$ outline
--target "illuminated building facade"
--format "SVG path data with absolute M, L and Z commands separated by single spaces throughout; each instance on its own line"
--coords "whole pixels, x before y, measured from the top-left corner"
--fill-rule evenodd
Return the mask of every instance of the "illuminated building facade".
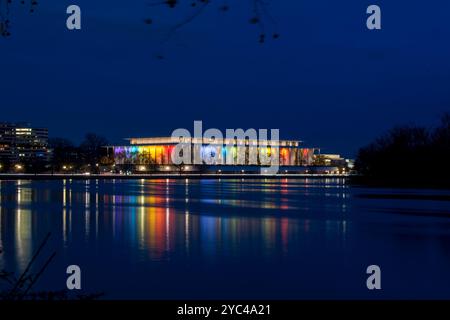
M 191 146 L 190 159 L 189 164 L 193 164 L 192 169 L 199 165 L 204 167 L 213 166 L 233 167 L 240 166 L 261 166 L 265 163 L 261 161 L 263 157 L 271 157 L 272 152 L 278 152 L 279 165 L 285 167 L 292 167 L 309 166 L 313 164 L 316 149 L 301 147 L 301 142 L 289 140 L 276 141 L 267 141 L 243 139 L 222 139 L 210 140 L 199 138 L 185 138 L 181 141 L 171 137 L 164 137 L 160 138 L 134 138 L 128 139 L 131 145 L 123 146 L 111 146 L 107 147 L 109 156 L 114 159 L 115 166 L 132 166 L 135 171 L 147 171 L 162 169 L 171 170 L 171 166 L 174 166 L 172 159 L 172 154 L 175 150 L 175 146 L 181 142 Z M 195 155 L 200 155 L 200 163 L 195 159 Z
M 35 160 L 50 161 L 50 152 L 48 148 L 48 129 L 44 128 L 32 128 L 29 124 L 19 123 L 0 123 L 0 162 L 16 163 L 20 163 Z

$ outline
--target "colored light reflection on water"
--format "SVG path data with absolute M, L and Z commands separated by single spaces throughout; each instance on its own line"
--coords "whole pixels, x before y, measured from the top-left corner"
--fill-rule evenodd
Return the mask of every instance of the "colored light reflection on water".
M 23 270 L 47 232 L 52 232 L 51 241 L 46 251 L 57 251 L 57 258 L 38 284 L 40 289 L 62 289 L 65 284 L 65 266 L 77 263 L 82 269 L 85 292 L 104 291 L 109 298 L 342 298 L 371 297 L 365 288 L 365 266 L 376 263 L 386 269 L 384 293 L 374 298 L 435 296 L 450 297 L 444 286 L 450 283 L 450 278 L 444 270 L 450 266 L 450 258 L 447 253 L 450 237 L 449 221 L 432 213 L 450 211 L 449 202 L 377 200 L 357 197 L 359 193 L 375 193 L 376 189 L 367 190 L 349 187 L 342 179 L 255 180 L 249 179 L 227 180 L 122 180 L 0 181 L 0 246 L 5 251 L 0 257 L 0 268 L 19 273 Z M 403 287 L 417 273 L 421 278 L 417 282 L 417 290 Z M 415 209 L 414 217 L 403 213 Z M 414 260 L 414 267 L 405 269 Z M 424 215 L 417 215 L 417 209 Z

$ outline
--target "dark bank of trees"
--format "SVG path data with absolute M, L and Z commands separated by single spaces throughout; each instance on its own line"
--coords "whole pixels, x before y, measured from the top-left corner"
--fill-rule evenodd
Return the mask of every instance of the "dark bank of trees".
M 105 137 L 92 133 L 87 133 L 81 144 L 77 146 L 69 140 L 62 138 L 54 138 L 49 140 L 49 147 L 52 151 L 51 168 L 52 172 L 82 172 L 99 173 L 99 166 L 112 164 L 112 160 L 107 157 L 105 146 L 109 143 Z
M 424 186 L 450 187 L 450 112 L 442 116 L 440 123 L 435 128 L 429 128 L 418 126 L 403 126 L 394 128 L 371 143 L 359 150 L 355 163 L 356 170 L 362 175 L 355 180 L 362 182 L 383 185 Z

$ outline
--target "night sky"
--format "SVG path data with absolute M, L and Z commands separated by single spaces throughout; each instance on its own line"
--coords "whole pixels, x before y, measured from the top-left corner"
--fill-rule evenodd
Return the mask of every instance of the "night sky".
M 88 130 L 104 135 L 111 141 L 121 143 L 123 138 L 133 136 L 165 136 L 180 127 L 192 129 L 194 120 L 203 120 L 204 128 L 280 128 L 281 138 L 304 140 L 308 146 L 322 146 L 322 152 L 354 156 L 357 149 L 394 125 L 413 123 L 432 125 L 443 111 L 450 110 L 450 2 L 446 0 L 423 1 L 411 0 L 384 1 L 286 0 L 270 1 L 270 13 L 277 21 L 276 31 L 280 33 L 280 39 L 258 44 L 258 28 L 248 22 L 252 14 L 247 1 L 229 0 L 230 10 L 226 13 L 219 12 L 214 2 L 196 19 L 181 29 L 166 44 L 160 45 L 166 31 L 191 9 L 152 8 L 146 5 L 153 0 L 59 0 L 40 0 L 36 12 L 31 15 L 17 3 L 13 8 L 11 38 L 0 38 L 0 121 L 28 121 L 34 125 L 48 127 L 51 136 L 65 137 L 79 142 Z M 66 6 L 77 3 L 82 8 L 82 31 L 66 30 Z M 369 31 L 366 27 L 366 7 L 371 4 L 379 4 L 382 10 L 382 31 Z M 149 26 L 142 22 L 149 17 L 155 22 Z M 156 55 L 165 55 L 163 60 L 156 59 Z

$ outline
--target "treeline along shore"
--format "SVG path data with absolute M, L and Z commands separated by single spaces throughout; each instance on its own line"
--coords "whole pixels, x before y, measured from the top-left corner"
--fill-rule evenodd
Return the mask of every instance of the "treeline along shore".
M 20 174 L 9 173 L 5 174 L 0 174 L 0 180 L 60 180 L 64 179 L 83 180 L 103 180 L 126 179 L 210 179 L 294 179 L 321 179 L 325 178 L 330 179 L 348 179 L 350 175 L 344 174 L 275 174 L 271 175 L 267 174 L 256 174 L 246 173 L 242 174 L 224 173 L 178 173 L 132 174 L 128 175 L 124 174 Z
M 316 156 L 313 166 L 304 170 L 295 170 L 288 168 L 281 169 L 278 174 L 270 175 L 253 170 L 234 170 L 230 172 L 219 170 L 207 173 L 205 169 L 194 172 L 184 172 L 182 167 L 164 172 L 159 171 L 143 173 L 130 170 L 119 170 L 115 164 L 115 159 L 105 153 L 104 145 L 108 145 L 108 139 L 92 133 L 87 134 L 81 144 L 77 146 L 68 140 L 61 138 L 54 138 L 49 140 L 49 149 L 52 155 L 50 163 L 40 158 L 32 157 L 18 164 L 2 160 L 0 164 L 0 179 L 130 179 L 162 179 L 166 178 L 177 179 L 201 179 L 280 178 L 329 178 L 344 177 L 351 185 L 398 187 L 450 188 L 450 112 L 443 114 L 439 122 L 430 128 L 416 125 L 396 126 L 359 150 L 352 168 L 329 170 L 320 170 L 316 169 L 326 164 L 321 162 L 321 155 Z
M 422 187 L 450 188 L 450 113 L 444 113 L 437 125 L 430 128 L 415 125 L 399 126 L 394 128 L 359 150 L 355 162 L 355 169 L 359 174 L 351 177 L 350 181 L 354 184 L 358 184 L 367 186 Z

